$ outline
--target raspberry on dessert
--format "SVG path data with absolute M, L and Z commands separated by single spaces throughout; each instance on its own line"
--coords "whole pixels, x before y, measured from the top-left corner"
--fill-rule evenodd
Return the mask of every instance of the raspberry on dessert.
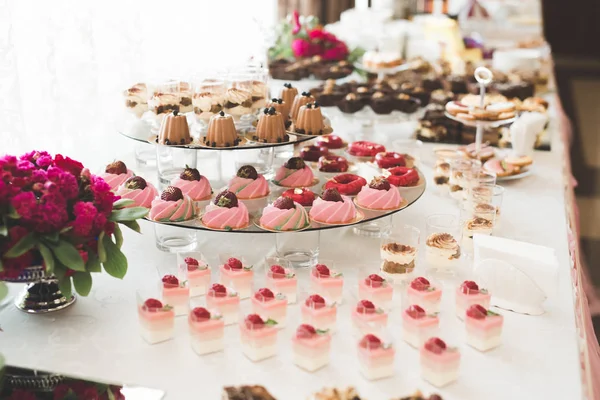
M 178 188 L 174 186 L 169 186 L 162 192 L 161 196 L 161 200 L 166 201 L 175 201 L 182 200 L 184 197 L 182 191 Z
M 362 347 L 368 349 L 376 349 L 381 347 L 382 345 L 382 341 L 376 336 L 372 334 L 366 334 L 361 340 L 359 344 Z
M 349 167 L 348 162 L 345 158 L 341 156 L 331 155 L 323 155 L 318 160 L 318 167 L 319 171 L 324 172 L 346 172 Z
M 278 265 L 272 265 L 270 268 L 271 274 L 272 272 L 272 277 L 276 279 L 280 279 L 284 278 L 286 274 L 285 270 L 282 266 Z
M 373 157 L 377 154 L 385 151 L 385 147 L 381 145 L 372 142 L 364 141 L 356 141 L 349 145 L 348 153 L 354 156 L 365 157 Z
M 127 173 L 127 169 L 126 164 L 121 161 L 114 161 L 106 166 L 105 171 L 107 173 L 116 175 L 125 174 Z
M 294 189 L 288 189 L 282 193 L 282 197 L 289 197 L 295 202 L 299 203 L 303 206 L 308 207 L 312 206 L 314 199 L 315 201 L 316 195 L 310 189 L 306 188 L 296 188 Z
M 245 319 L 245 323 L 247 328 L 250 329 L 257 329 L 263 328 L 265 324 L 263 319 L 257 314 L 249 314 Z
M 424 309 L 418 305 L 411 305 L 411 306 L 407 308 L 406 312 L 411 318 L 416 319 L 422 318 L 426 316 L 426 313 Z
M 409 168 L 400 166 L 388 169 L 389 174 L 391 175 L 386 178 L 392 185 L 400 187 L 413 186 L 417 184 L 420 178 L 417 170 L 413 168 Z
M 391 189 L 391 186 L 388 180 L 382 177 L 376 177 L 370 182 L 369 186 L 370 188 L 378 190 L 384 190 L 386 191 Z
M 255 180 L 258 179 L 258 174 L 256 170 L 253 166 L 249 165 L 244 165 L 239 168 L 237 172 L 237 176 L 243 178 Z
M 339 202 L 343 202 L 343 198 L 342 197 L 336 188 L 329 188 L 331 189 L 326 189 L 321 196 L 323 200 L 328 201 Z
M 295 207 L 294 202 L 291 198 L 287 197 L 279 197 L 273 204 L 273 206 L 279 209 L 294 209 Z
M 370 286 L 374 288 L 379 287 L 381 287 L 385 281 L 382 277 L 376 274 L 370 274 L 366 279 L 367 283 L 371 285 Z
M 170 275 L 167 275 L 163 276 L 162 281 L 164 286 L 179 286 L 179 281 L 177 277 L 169 274 Z
M 198 260 L 192 257 L 186 257 L 184 260 L 185 264 L 189 266 L 198 266 L 199 264 Z
M 371 301 L 367 300 L 360 300 L 356 307 L 356 311 L 359 313 L 364 314 L 372 314 L 376 312 L 376 308 L 374 304 Z
M 238 206 L 238 200 L 236 195 L 232 192 L 228 190 L 224 190 L 216 196 L 213 203 L 220 207 L 233 208 Z
M 394 152 L 380 152 L 375 157 L 375 161 L 380 168 L 385 168 L 385 169 L 394 167 L 399 166 L 406 166 L 406 160 L 404 155 Z
M 314 272 L 315 270 L 315 275 L 321 277 L 329 277 L 330 275 L 330 271 L 328 267 L 326 265 L 322 264 L 317 264 L 315 267 Z
M 257 300 L 262 301 L 269 301 L 274 299 L 275 297 L 274 293 L 269 289 L 267 288 L 261 288 L 256 292 L 255 297 Z
M 202 307 L 197 307 L 192 310 L 192 313 L 197 320 L 207 320 L 211 318 L 211 314 L 206 308 Z
M 232 257 L 228 259 L 226 265 L 225 263 L 225 268 L 227 269 L 236 270 L 240 270 L 243 268 L 243 264 L 242 263 L 239 259 Z
M 411 282 L 410 286 L 414 289 L 420 291 L 425 291 L 430 287 L 430 283 L 426 278 L 422 277 L 417 277 Z
M 180 175 L 180 179 L 188 181 L 199 181 L 201 180 L 201 176 L 199 172 L 196 168 L 191 168 L 187 166 L 184 170 Z
M 308 161 L 314 162 L 318 161 L 320 157 L 328 154 L 329 152 L 327 147 L 323 147 L 315 145 L 311 145 L 307 146 L 304 146 L 300 152 L 300 156 L 303 160 Z
M 215 283 L 211 285 L 210 291 L 212 291 L 215 297 L 225 297 L 227 294 L 227 290 L 225 286 L 221 284 Z
M 472 318 L 477 319 L 484 319 L 487 315 L 488 311 L 482 306 L 478 304 L 476 304 L 469 307 L 466 312 L 466 315 Z
M 479 293 L 479 288 L 476 282 L 472 281 L 464 281 L 461 285 L 461 289 L 462 293 L 467 294 L 475 294 Z
M 146 311 L 156 311 L 163 308 L 163 306 L 162 302 L 156 299 L 150 298 L 145 301 L 143 307 Z
M 319 295 L 315 294 L 310 296 L 306 299 L 305 304 L 309 307 L 316 309 L 324 308 L 326 306 L 325 299 Z
M 288 169 L 292 169 L 297 170 L 305 168 L 305 164 L 301 157 L 293 157 L 289 159 L 284 163 L 284 167 Z
M 146 188 L 147 187 L 147 183 L 145 179 L 139 176 L 134 176 L 130 178 L 125 182 L 125 186 L 127 189 L 136 190 L 142 190 Z
M 325 189 L 329 189 L 336 188 L 340 194 L 347 195 L 355 195 L 359 193 L 363 186 L 367 184 L 366 180 L 358 175 L 346 173 L 335 176 L 326 182 Z
M 447 347 L 444 341 L 437 337 L 433 337 L 433 338 L 428 339 L 425 344 L 425 348 L 435 354 L 439 354 L 443 353 L 446 349 Z
M 296 336 L 299 338 L 311 338 L 318 334 L 317 333 L 316 329 L 311 325 L 307 324 L 302 324 L 297 328 L 296 332 Z

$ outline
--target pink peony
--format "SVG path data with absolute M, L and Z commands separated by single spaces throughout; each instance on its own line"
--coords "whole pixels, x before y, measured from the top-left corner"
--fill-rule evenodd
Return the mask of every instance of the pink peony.
M 291 46 L 295 57 L 300 58 L 312 56 L 312 50 L 310 42 L 304 39 L 294 39 L 292 42 Z
M 65 171 L 68 172 L 77 177 L 79 177 L 81 173 L 84 168 L 83 164 L 77 161 L 73 160 L 68 157 L 65 157 L 59 154 L 57 154 L 54 159 L 54 164 Z
M 308 32 L 309 38 L 312 41 L 320 41 L 324 40 L 326 36 L 325 37 L 326 32 L 321 29 L 314 29 Z
M 101 178 L 92 174 L 91 179 L 91 185 L 90 185 L 93 196 L 94 202 L 99 212 L 104 213 L 107 217 L 111 213 L 114 202 L 120 198 L 119 196 L 115 196 L 111 191 L 110 186 Z
M 60 192 L 65 199 L 69 200 L 74 199 L 78 196 L 79 192 L 79 186 L 76 177 L 69 173 L 64 171 L 57 167 L 49 167 L 47 171 L 48 180 L 56 184 L 59 188 Z
M 94 227 L 94 221 L 98 213 L 93 203 L 89 202 L 77 202 L 73 208 L 73 214 L 75 215 L 75 219 L 72 224 L 73 228 L 73 233 L 77 236 L 86 237 L 90 236 Z
M 322 55 L 323 59 L 328 60 L 342 60 L 346 59 L 349 53 L 346 44 L 342 42 L 336 42 L 334 47 L 328 48 L 324 51 Z

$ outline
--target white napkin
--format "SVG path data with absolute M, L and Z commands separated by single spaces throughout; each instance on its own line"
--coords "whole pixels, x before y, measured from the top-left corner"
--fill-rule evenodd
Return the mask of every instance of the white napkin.
M 537 134 L 542 131 L 548 119 L 547 115 L 537 112 L 524 112 L 510 127 L 511 140 L 513 151 L 517 156 L 531 156 L 533 152 Z

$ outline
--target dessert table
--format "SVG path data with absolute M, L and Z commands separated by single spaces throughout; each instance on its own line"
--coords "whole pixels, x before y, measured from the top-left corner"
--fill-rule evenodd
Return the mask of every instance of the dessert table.
M 580 360 L 580 342 L 577 329 L 565 202 L 565 181 L 563 171 L 563 143 L 553 118 L 552 152 L 535 152 L 534 174 L 523 179 L 502 183 L 506 190 L 503 202 L 502 219 L 497 235 L 554 248 L 560 263 L 557 290 L 545 303 L 546 313 L 540 316 L 527 316 L 500 310 L 505 319 L 502 346 L 483 354 L 466 345 L 464 327 L 454 314 L 454 288 L 471 275 L 468 262 L 456 276 L 443 281 L 440 336 L 450 345 L 459 347 L 462 355 L 459 380 L 439 391 L 420 378 L 419 353 L 400 339 L 400 305 L 394 306 L 389 325 L 396 349 L 395 377 L 373 382 L 367 381 L 359 374 L 355 338 L 351 333 L 350 308 L 357 300 L 357 271 L 376 271 L 379 266 L 379 240 L 355 235 L 351 227 L 321 232 L 320 257 L 334 260 L 336 267 L 344 273 L 345 285 L 344 302 L 338 309 L 337 332 L 333 335 L 331 364 L 315 373 L 307 373 L 292 364 L 291 337 L 300 320 L 298 304 L 291 306 L 287 327 L 279 333 L 277 356 L 255 364 L 242 355 L 237 325 L 225 328 L 226 351 L 199 357 L 191 350 L 186 318 L 176 318 L 175 339 L 156 345 L 147 345 L 139 335 L 136 308 L 136 288 L 159 280 L 158 267 L 175 263 L 175 255 L 159 251 L 155 246 L 152 222 L 141 221 L 142 235 L 126 230 L 123 250 L 129 261 L 129 272 L 121 282 L 103 274 L 96 274 L 92 292 L 66 311 L 46 316 L 26 315 L 7 303 L 0 308 L 0 350 L 9 365 L 46 370 L 89 379 L 138 385 L 165 390 L 167 399 L 199 398 L 218 399 L 223 385 L 263 384 L 276 398 L 290 400 L 303 399 L 325 386 L 355 386 L 360 394 L 369 399 L 385 399 L 407 395 L 419 388 L 426 393 L 437 392 L 446 400 L 494 399 L 585 399 Z M 275 250 L 275 236 L 268 234 L 247 234 L 200 232 L 198 236 L 199 251 L 204 253 L 212 267 L 217 267 L 220 252 L 242 255 L 257 266 L 256 276 L 261 278 L 261 260 Z M 121 159 L 133 167 L 133 142 L 108 129 L 103 132 L 104 138 L 88 148 L 85 137 L 77 137 L 68 154 L 99 170 L 112 159 Z M 428 185 L 425 194 L 415 204 L 393 216 L 393 224 L 408 223 L 424 231 L 426 216 L 435 213 L 460 213 L 453 199 L 438 195 L 432 185 Z M 409 136 L 412 123 L 376 128 L 376 132 L 366 132 L 340 117 L 332 116 L 336 132 L 349 140 L 368 139 L 390 145 L 394 139 Z M 425 144 L 421 153 L 421 168 L 430 184 L 432 176 L 432 144 Z M 299 270 L 300 292 L 307 294 L 307 270 Z M 12 153 L 29 151 L 28 140 Z M 250 312 L 250 300 L 243 300 L 242 313 Z M 22 288 L 18 285 L 10 285 L 11 296 Z M 424 268 L 418 257 L 417 270 Z

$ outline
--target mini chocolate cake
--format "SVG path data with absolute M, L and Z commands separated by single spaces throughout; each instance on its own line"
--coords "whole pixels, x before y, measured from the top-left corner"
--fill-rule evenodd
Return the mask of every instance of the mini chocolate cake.
M 337 62 L 327 62 L 318 63 L 312 70 L 313 75 L 318 79 L 340 79 L 345 77 L 349 75 L 353 72 L 353 66 L 346 61 L 341 61 Z
M 443 89 L 439 89 L 431 92 L 430 100 L 430 104 L 436 104 L 444 106 L 450 101 L 454 100 L 454 96 L 455 97 L 453 92 L 445 91 Z
M 388 94 L 381 92 L 375 92 L 371 98 L 370 102 L 370 106 L 376 114 L 380 114 L 382 115 L 389 114 L 393 111 L 394 107 L 394 100 L 392 96 Z
M 321 105 L 323 107 L 329 107 L 336 106 L 339 101 L 344 97 L 346 93 L 341 87 L 337 86 L 334 80 L 327 80 L 323 85 L 315 90 L 311 90 L 311 93 L 315 98 Z
M 421 83 L 421 86 L 425 91 L 432 92 L 436 90 L 443 89 L 443 84 L 441 80 L 437 78 L 424 78 Z
M 446 90 L 450 91 L 456 94 L 465 94 L 469 92 L 467 87 L 467 83 L 465 77 L 463 76 L 452 75 L 447 78 L 446 83 Z
M 417 111 L 420 107 L 421 103 L 419 99 L 410 96 L 406 94 L 400 93 L 394 97 L 393 102 L 394 100 L 394 109 L 407 114 L 411 114 Z
M 411 82 L 404 82 L 400 87 L 399 92 L 405 94 L 409 95 L 410 97 L 414 97 L 420 100 L 423 107 L 429 104 L 430 96 L 430 92 L 426 92 L 422 87 L 415 87 Z
M 351 114 L 361 110 L 365 105 L 359 98 L 357 94 L 353 93 L 349 93 L 351 94 L 346 95 L 342 100 L 338 102 L 338 107 L 342 112 Z
M 516 98 L 523 100 L 529 97 L 533 97 L 535 90 L 535 84 L 528 82 L 521 82 L 517 83 L 498 83 L 494 85 L 495 90 L 509 99 Z

